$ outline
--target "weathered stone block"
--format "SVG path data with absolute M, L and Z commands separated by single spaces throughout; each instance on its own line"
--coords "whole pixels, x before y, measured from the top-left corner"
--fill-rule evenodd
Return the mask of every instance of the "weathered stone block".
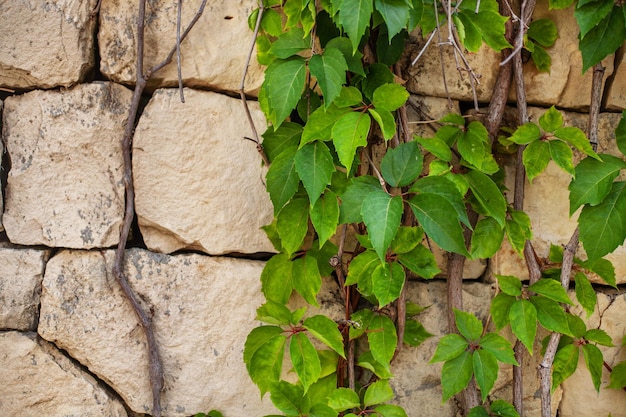
M 165 389 L 162 395 L 163 415 L 168 416 L 187 416 L 217 408 L 225 415 L 242 416 L 257 416 L 276 413 L 267 396 L 262 403 L 257 388 L 248 378 L 242 356 L 245 339 L 255 325 L 255 310 L 263 301 L 259 280 L 263 262 L 191 254 L 172 256 L 152 253 L 141 249 L 133 249 L 126 252 L 126 269 L 131 286 L 148 309 L 153 309 L 153 322 L 164 368 Z M 48 262 L 44 279 L 38 332 L 45 339 L 53 342 L 103 380 L 118 393 L 133 411 L 149 414 L 152 403 L 148 377 L 148 361 L 145 336 L 129 303 L 124 297 L 111 271 L 114 252 L 62 251 Z
M 181 44 L 182 77 L 186 86 L 238 91 L 253 35 L 247 24 L 248 16 L 258 5 L 256 0 L 231 0 L 222 2 L 209 1 L 199 21 Z M 100 26 L 98 37 L 101 54 L 100 68 L 102 73 L 114 81 L 126 84 L 134 84 L 136 67 L 136 24 L 138 12 L 135 2 L 104 0 L 100 13 Z M 144 66 L 146 70 L 164 60 L 176 44 L 176 31 L 177 9 L 176 2 L 164 0 L 148 2 L 146 17 Z M 175 55 L 173 62 L 155 74 L 148 86 L 155 87 L 169 87 L 177 85 L 177 69 Z M 252 58 L 246 80 L 246 91 L 256 94 L 263 80 L 262 67 Z M 181 31 L 185 29 L 197 11 L 201 0 L 183 2 Z
M 57 91 L 35 91 L 19 96 L 8 97 L 5 102 L 3 134 L 11 164 L 7 183 L 3 221 L 8 237 L 12 243 L 28 245 L 42 244 L 53 247 L 83 248 L 108 247 L 117 243 L 124 207 L 124 188 L 122 180 L 123 163 L 120 144 L 131 100 L 131 92 L 124 87 L 110 83 L 81 84 L 69 90 Z
M 618 54 L 615 63 L 615 70 L 612 81 L 606 94 L 606 105 L 609 110 L 616 110 L 621 111 L 626 109 L 626 54 Z
M 29 330 L 35 330 L 37 323 L 42 280 L 46 261 L 49 255 L 49 251 L 30 249 L 20 249 L 0 248 L 0 329 Z
M 87 73 L 94 68 L 94 38 L 95 18 L 90 15 L 97 0 L 80 1 L 64 0 L 54 0 L 45 2 L 19 1 L 3 1 L 0 6 L 0 43 L 0 87 L 27 89 L 40 88 L 52 88 L 58 86 L 69 86 L 82 81 Z
M 133 164 L 136 195 L 135 201 L 138 220 L 145 242 L 151 250 L 168 253 L 181 249 L 199 250 L 212 254 L 223 254 L 232 252 L 249 253 L 274 251 L 273 247 L 260 227 L 273 221 L 273 209 L 264 185 L 265 170 L 254 144 L 244 139 L 251 132 L 240 100 L 214 93 L 185 89 L 186 103 L 180 103 L 178 89 L 157 90 L 145 110 L 136 129 L 133 147 Z M 249 103 L 256 126 L 262 132 L 265 127 L 264 117 L 255 103 Z
M 4 416 L 73 416 L 98 417 L 102 416 L 119 417 L 127 417 L 124 406 L 90 375 L 65 356 L 51 344 L 40 339 L 33 333 L 12 332 L 0 332 L 0 381 L 2 379 L 0 409 L 0 414 Z

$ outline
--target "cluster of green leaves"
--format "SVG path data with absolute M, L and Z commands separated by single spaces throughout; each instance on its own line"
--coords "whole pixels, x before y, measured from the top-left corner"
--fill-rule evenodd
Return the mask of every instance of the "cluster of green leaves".
M 539 71 L 544 72 L 550 72 L 551 58 L 546 49 L 553 46 L 558 36 L 556 25 L 551 19 L 538 19 L 532 21 L 529 26 L 524 38 L 524 47 L 531 55 L 532 60 Z

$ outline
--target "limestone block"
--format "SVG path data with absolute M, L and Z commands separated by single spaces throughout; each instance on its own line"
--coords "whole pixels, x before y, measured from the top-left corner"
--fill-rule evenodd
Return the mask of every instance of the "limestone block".
M 262 403 L 258 390 L 248 377 L 242 358 L 244 343 L 248 333 L 255 327 L 255 310 L 263 301 L 259 280 L 263 262 L 189 254 L 173 256 L 152 253 L 141 249 L 133 249 L 126 252 L 126 268 L 131 286 L 145 305 L 153 311 L 153 322 L 164 368 L 165 389 L 162 395 L 163 414 L 170 417 L 191 415 L 217 408 L 226 416 L 264 415 L 276 413 L 267 396 Z M 49 261 L 43 282 L 39 334 L 67 352 L 116 391 L 134 412 L 149 413 L 152 405 L 148 377 L 148 364 L 145 336 L 128 301 L 124 298 L 117 282 L 111 272 L 114 252 L 62 251 Z
M 29 330 L 35 330 L 37 325 L 41 287 L 41 283 L 46 262 L 49 255 L 49 251 L 30 249 L 20 249 L 0 248 L 0 329 Z
M 4 209 L 4 199 L 3 195 L 4 191 L 0 186 L 0 232 L 4 231 L 4 227 L 2 221 L 2 217 Z M 0 140 L 0 167 L 4 168 L 4 145 L 2 140 Z M 0 99 L 0 132 L 2 132 L 2 118 L 3 106 L 4 102 Z
M 97 1 L 52 0 L 44 2 L 30 1 L 3 1 L 0 6 L 0 43 L 0 87 L 25 89 L 42 88 L 52 88 L 58 86 L 69 86 L 82 81 L 87 73 L 94 68 L 94 30 L 96 21 L 90 14 Z
M 258 5 L 256 0 L 209 1 L 202 16 L 181 45 L 182 78 L 186 86 L 238 91 L 252 38 L 252 31 L 248 28 L 247 17 Z M 136 23 L 138 14 L 136 2 L 104 0 L 101 6 L 98 39 L 101 55 L 100 69 L 104 75 L 114 81 L 126 84 L 133 84 L 135 79 L 136 57 Z M 164 60 L 176 44 L 176 29 L 177 9 L 176 2 L 169 0 L 150 1 L 146 11 L 144 68 L 148 69 Z M 155 74 L 150 87 L 170 87 L 178 84 L 176 60 L 175 55 L 172 63 Z M 262 67 L 252 58 L 245 83 L 246 91 L 256 94 L 263 80 Z M 182 13 L 182 30 L 186 28 L 201 4 L 200 0 L 184 1 Z
M 615 69 L 611 83 L 605 95 L 606 97 L 606 105 L 607 109 L 621 111 L 626 109 L 626 57 L 623 53 L 616 56 Z
M 610 379 L 610 373 L 603 367 L 600 392 L 596 393 L 592 381 L 581 353 L 577 369 L 572 376 L 563 382 L 563 399 L 560 406 L 560 417 L 590 416 L 601 416 L 626 417 L 626 398 L 622 390 L 610 389 L 606 388 Z M 588 320 L 580 308 L 573 310 L 573 314 L 579 314 L 587 323 L 587 328 L 600 328 L 606 331 L 612 338 L 615 347 L 608 347 L 598 346 L 603 353 L 605 362 L 612 367 L 618 363 L 626 360 L 626 353 L 621 346 L 623 336 L 626 332 L 626 323 L 624 319 L 624 311 L 626 311 L 626 295 L 622 294 L 615 296 L 599 294 L 597 310 Z
M 169 253 L 181 249 L 200 250 L 211 254 L 269 252 L 273 247 L 260 227 L 273 221 L 273 209 L 264 185 L 265 170 L 254 144 L 244 139 L 250 132 L 241 101 L 217 93 L 185 90 L 186 103 L 181 103 L 177 89 L 164 89 L 157 91 L 146 108 L 136 129 L 133 147 L 133 165 L 136 194 L 135 202 L 139 225 L 148 248 L 154 251 Z M 265 121 L 256 103 L 249 103 L 257 129 L 264 130 Z
M 8 97 L 5 102 L 3 134 L 12 167 L 8 175 L 3 223 L 10 241 L 17 244 L 32 245 L 42 244 L 53 247 L 83 248 L 106 247 L 117 244 L 124 208 L 123 163 L 120 144 L 131 99 L 131 92 L 120 85 L 99 82 L 91 84 L 82 84 L 71 89 L 60 91 L 35 91 L 19 96 Z
M 0 414 L 4 416 L 73 416 L 98 417 L 102 416 L 119 417 L 127 417 L 124 406 L 90 375 L 74 363 L 51 344 L 41 340 L 33 333 L 12 332 L 0 332 L 0 379 L 3 383 L 0 387 Z
M 535 178 L 532 184 L 526 183 L 524 203 L 524 209 L 531 219 L 533 234 L 532 242 L 538 257 L 547 262 L 550 244 L 566 245 L 577 226 L 578 211 L 569 218 L 569 195 L 568 186 L 572 178 L 551 161 L 544 173 Z M 494 273 L 504 275 L 514 275 L 528 280 L 528 272 L 523 261 L 505 240 L 502 248 L 492 259 L 492 266 Z M 622 115 L 607 113 L 600 114 L 598 152 L 620 156 L 615 141 L 615 130 Z M 626 246 L 622 245 L 606 257 L 614 264 L 618 284 L 626 283 Z M 563 112 L 565 126 L 574 126 L 586 131 L 587 125 L 587 115 L 570 112 Z M 512 165 L 506 165 L 506 186 L 511 191 L 508 196 L 512 202 L 514 170 Z M 546 109 L 529 108 L 530 119 L 536 122 Z M 577 256 L 582 259 L 587 259 L 581 244 Z M 599 277 L 590 276 L 593 282 L 604 283 Z M 580 160 L 584 155 L 576 154 L 575 159 Z

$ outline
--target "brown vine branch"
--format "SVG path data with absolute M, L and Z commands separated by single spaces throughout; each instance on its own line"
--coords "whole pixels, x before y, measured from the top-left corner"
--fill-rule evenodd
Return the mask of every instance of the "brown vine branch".
M 123 223 L 120 233 L 119 242 L 115 254 L 113 273 L 120 285 L 124 294 L 131 304 L 136 315 L 146 335 L 149 358 L 149 374 L 153 400 L 152 413 L 154 417 L 161 417 L 160 395 L 163 388 L 163 368 L 155 335 L 152 322 L 153 310 L 148 314 L 141 305 L 140 301 L 130 286 L 123 267 L 125 250 L 134 216 L 134 185 L 132 179 L 131 147 L 136 119 L 142 94 L 151 75 L 169 63 L 173 55 L 172 51 L 165 61 L 151 68 L 145 75 L 143 71 L 145 19 L 145 8 L 146 0 L 139 0 L 137 27 L 137 49 L 136 82 L 131 104 L 121 144 L 124 164 L 123 179 L 125 188 L 126 204 Z M 193 20 L 180 38 L 180 43 L 203 12 L 207 0 L 203 0 L 202 4 Z

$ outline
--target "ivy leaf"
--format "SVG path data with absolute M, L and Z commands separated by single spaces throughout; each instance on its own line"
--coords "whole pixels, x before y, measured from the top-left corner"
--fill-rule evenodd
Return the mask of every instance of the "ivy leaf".
M 584 322 L 580 317 L 571 314 L 567 315 L 569 328 L 570 328 L 570 334 L 577 338 L 583 338 L 587 331 L 586 326 Z
M 303 50 L 311 48 L 311 41 L 309 36 L 305 37 L 303 29 L 298 27 L 295 27 L 283 33 L 271 44 L 270 53 L 281 59 L 286 59 L 298 53 Z
M 445 402 L 453 396 L 461 391 L 468 385 L 473 373 L 473 355 L 468 351 L 464 351 L 461 355 L 444 363 L 442 370 L 442 376 L 441 381 L 443 392 L 443 402 Z
M 300 181 L 296 171 L 295 162 L 295 157 L 297 148 L 293 147 L 288 147 L 273 160 L 268 170 L 266 177 L 267 185 L 267 189 L 274 207 L 274 213 L 277 214 L 289 200 L 293 197 L 297 190 Z
M 597 303 L 597 296 L 589 280 L 585 274 L 581 272 L 577 272 L 575 275 L 575 291 L 577 300 L 584 309 L 587 314 L 588 319 L 594 311 Z
M 543 18 L 545 19 L 538 19 L 531 22 L 527 31 L 527 36 L 542 46 L 548 48 L 553 46 L 558 36 L 558 33 L 556 25 L 551 19 Z M 552 131 L 555 129 L 547 129 L 542 126 L 545 131 Z
M 522 156 L 523 164 L 526 169 L 527 176 L 530 182 L 537 176 L 545 170 L 550 160 L 550 146 L 546 141 L 537 140 L 528 145 L 524 150 Z
M 614 366 L 610 376 L 610 383 L 607 388 L 620 389 L 626 386 L 626 361 L 623 361 Z
M 598 205 L 610 192 L 615 178 L 619 175 L 619 171 L 626 168 L 626 163 L 621 159 L 611 155 L 605 154 L 601 154 L 601 162 L 591 158 L 585 158 L 576 166 L 575 171 L 576 175 L 569 185 L 570 197 L 570 217 L 582 204 L 588 204 L 592 206 Z
M 440 138 L 436 136 L 431 138 L 415 137 L 415 140 L 427 151 L 431 153 L 436 157 L 446 162 L 450 162 L 452 158 L 452 154 L 450 148 L 447 143 Z
M 340 50 L 326 47 L 322 55 L 313 55 L 309 62 L 309 68 L 311 75 L 316 78 L 324 97 L 324 107 L 328 108 L 335 98 L 339 96 L 343 85 L 346 83 L 346 73 L 348 66 L 343 54 Z
M 408 21 L 411 4 L 406 0 L 375 0 L 375 8 L 382 16 L 385 22 L 389 32 L 389 37 L 390 39 L 404 28 L 406 27 Z
M 258 347 L 250 357 L 249 374 L 253 382 L 258 386 L 262 396 L 270 390 L 270 386 L 279 380 L 282 369 L 284 350 L 286 340 L 286 336 L 282 334 L 277 334 L 269 339 Z
M 473 16 L 473 21 L 480 32 L 482 37 L 486 44 L 496 51 L 500 51 L 507 48 L 513 48 L 507 41 L 504 35 L 505 33 L 505 23 L 508 19 L 497 12 L 491 11 L 480 11 L 476 14 L 473 14 L 473 12 L 465 10 L 461 12 Z
M 270 127 L 262 134 L 263 140 L 262 145 L 264 150 L 270 161 L 272 161 L 281 153 L 288 148 L 298 146 L 302 132 L 302 126 L 298 124 L 290 122 L 284 122 L 281 126 L 276 129 Z
M 454 309 L 454 313 L 456 325 L 461 335 L 469 341 L 476 341 L 481 337 L 483 329 L 483 325 L 481 321 L 477 318 L 473 314 Z
M 495 383 L 498 373 L 498 364 L 494 355 L 489 351 L 482 349 L 474 351 L 473 358 L 473 367 L 474 375 L 480 389 L 483 403 L 486 400 L 488 395 Z
M 294 277 L 293 282 L 294 289 L 301 295 L 308 304 L 319 307 L 316 297 L 321 288 L 321 275 L 318 268 L 317 262 L 315 258 L 307 254 L 304 256 L 293 261 L 293 273 Z
M 515 131 L 512 136 L 507 139 L 519 145 L 526 145 L 536 141 L 542 137 L 542 133 L 537 125 L 531 122 L 528 122 L 518 127 Z
M 582 52 L 583 66 L 583 74 L 588 69 L 599 62 L 606 57 L 612 54 L 623 44 L 626 37 L 626 33 L 625 20 L 622 7 L 614 6 L 609 14 L 590 30 L 586 34 L 581 40 L 579 44 L 579 48 Z
M 390 318 L 386 316 L 376 315 L 371 321 L 367 335 L 370 349 L 375 360 L 379 362 L 385 369 L 389 369 L 390 362 L 394 355 L 397 345 L 397 336 L 396 329 Z
M 363 101 L 363 97 L 361 92 L 355 87 L 349 86 L 344 86 L 341 90 L 339 96 L 335 99 L 333 104 L 340 108 L 360 105 Z
M 394 394 L 389 384 L 389 380 L 379 380 L 370 385 L 367 389 L 364 395 L 364 406 L 367 407 L 377 404 L 383 403 L 391 400 L 394 398 Z
M 283 380 L 271 384 L 270 398 L 275 407 L 284 413 L 289 416 L 299 416 L 309 412 L 310 406 L 308 399 L 309 398 L 304 396 L 303 388 L 298 385 L 291 384 Z
M 528 300 L 521 299 L 516 301 L 511 305 L 509 313 L 510 322 L 512 331 L 528 350 L 531 355 L 533 351 L 533 345 L 537 329 L 537 312 L 535 306 Z
M 463 176 L 467 180 L 470 188 L 482 211 L 495 219 L 499 225 L 503 228 L 505 227 L 505 220 L 507 203 L 502 193 L 492 179 L 483 173 L 475 170 L 471 170 Z
M 372 102 L 376 108 L 381 108 L 390 111 L 394 111 L 404 105 L 409 96 L 408 92 L 402 85 L 393 83 L 385 83 L 378 87 L 374 90 Z
M 374 109 L 369 107 L 368 112 L 374 119 L 378 124 L 383 134 L 384 139 L 388 140 L 392 138 L 396 132 L 396 125 L 394 116 L 391 112 L 382 108 Z
M 352 42 L 353 52 L 357 50 L 365 30 L 370 24 L 370 19 L 373 12 L 373 0 L 354 0 L 352 1 L 343 1 L 339 2 L 338 7 L 337 23 L 342 26 L 345 31 Z M 337 7 L 337 2 L 335 2 L 335 6 Z
M 372 277 L 373 293 L 379 302 L 380 309 L 394 301 L 399 297 L 405 282 L 405 274 L 404 270 L 400 264 L 396 262 L 384 262 L 377 267 L 374 271 Z
M 500 335 L 493 333 L 488 333 L 480 339 L 479 346 L 483 349 L 493 354 L 496 359 L 501 362 L 519 366 L 510 342 Z
M 480 219 L 473 230 L 471 241 L 471 249 L 470 253 L 473 259 L 484 259 L 489 258 L 495 254 L 500 248 L 504 235 L 504 229 L 499 225 L 495 219 L 491 217 Z
M 311 209 L 310 215 L 312 223 L 319 237 L 319 245 L 323 246 L 333 234 L 335 234 L 339 219 L 339 205 L 337 197 L 332 191 L 328 190 L 317 201 Z
M 575 175 L 575 171 L 573 161 L 573 153 L 571 149 L 568 145 L 563 142 L 559 140 L 548 141 L 549 147 L 550 155 L 552 159 L 558 166 L 568 173 L 573 176 Z
M 512 246 L 521 257 L 523 255 L 523 251 L 526 241 L 531 239 L 532 235 L 530 219 L 527 214 L 521 211 L 511 210 L 510 213 L 510 220 L 507 217 L 505 229 L 508 239 Z
M 283 328 L 276 326 L 262 326 L 254 328 L 248 335 L 244 347 L 244 362 L 248 368 L 248 372 L 250 372 L 250 367 L 251 359 L 257 349 L 266 343 L 271 339 L 279 335 L 283 332 Z
M 522 296 L 522 284 L 520 279 L 514 276 L 496 275 L 498 282 L 499 287 L 501 291 L 505 294 L 512 296 Z
M 412 319 L 408 319 L 405 324 L 406 325 L 403 340 L 404 343 L 411 346 L 416 347 L 418 346 L 433 335 L 425 329 L 423 325 L 417 321 Z
M 382 262 L 385 260 L 385 254 L 391 243 L 399 227 L 403 210 L 402 200 L 400 196 L 392 197 L 380 189 L 369 194 L 363 202 L 361 213 L 365 224 L 367 227 L 369 236 L 373 246 Z
M 601 203 L 596 206 L 588 206 L 584 207 L 579 217 L 580 239 L 589 259 L 598 259 L 615 250 L 618 246 L 623 244 L 626 237 L 626 182 L 615 182 L 609 194 Z
M 271 300 L 279 303 L 286 304 L 289 299 L 293 289 L 292 276 L 292 263 L 288 255 L 280 253 L 275 255 L 267 261 L 261 275 L 262 292 L 267 300 Z
M 309 417 L 337 417 L 338 415 L 337 411 L 336 411 L 324 403 L 318 402 L 313 405 L 309 413 Z
M 530 297 L 530 301 L 535 307 L 537 311 L 537 317 L 540 324 L 548 330 L 562 334 L 571 335 L 572 333 L 569 327 L 568 317 L 562 307 L 555 301 L 543 297 L 533 296 Z
M 455 333 L 451 333 L 441 338 L 438 344 L 434 355 L 430 362 L 430 363 L 445 362 L 458 357 L 468 348 L 469 342 L 462 336 Z
M 496 416 L 507 417 L 520 417 L 513 405 L 503 400 L 496 400 L 491 403 L 491 410 Z
M 463 196 L 459 190 L 455 183 L 445 177 L 439 176 L 428 176 L 419 179 L 411 186 L 409 192 L 416 193 L 430 193 L 439 195 L 445 198 L 453 206 L 457 213 L 456 217 L 470 229 L 471 225 L 467 216 L 467 211 L 463 200 Z
M 557 129 L 563 126 L 563 117 L 561 113 L 554 107 L 556 106 L 551 106 L 547 111 L 542 114 L 539 119 L 539 123 L 542 129 L 547 132 L 553 132 Z M 552 22 L 546 19 L 542 19 L 545 20 Z
M 279 325 L 287 325 L 291 323 L 292 313 L 284 304 L 276 302 L 271 300 L 267 300 L 265 304 L 261 305 L 256 311 L 256 319 L 267 323 Z
M 265 72 L 265 77 L 264 88 L 268 102 L 270 112 L 267 116 L 274 126 L 278 127 L 290 114 L 296 107 L 304 90 L 306 78 L 306 63 L 303 57 L 293 57 L 286 60 L 277 60 L 270 64 Z
M 486 129 L 480 122 L 471 122 L 463 134 L 458 138 L 457 145 L 458 150 L 463 159 L 478 170 L 485 173 L 490 174 L 497 172 L 500 168 L 495 161 L 491 152 L 491 147 L 488 138 L 488 134 Z
M 335 322 L 329 318 L 323 315 L 315 315 L 304 320 L 303 325 L 311 334 L 342 357 L 345 358 L 343 343 L 343 338 Z
M 486 409 L 482 406 L 474 406 L 470 411 L 467 416 L 468 417 L 490 417 Z
M 493 298 L 491 307 L 490 311 L 492 315 L 493 320 L 498 330 L 503 328 L 510 323 L 510 309 L 512 305 L 516 302 L 516 298 L 504 293 L 500 293 Z
M 574 15 L 580 29 L 580 39 L 583 39 L 589 31 L 598 25 L 602 20 L 606 18 L 613 8 L 613 3 L 605 1 L 590 1 L 592 2 L 579 3 L 576 8 Z
M 318 108 L 309 115 L 307 123 L 304 127 L 300 146 L 303 146 L 307 143 L 317 140 L 329 140 L 333 137 L 332 133 L 332 129 L 336 122 L 343 116 L 351 112 L 351 109 L 341 108 L 331 104 L 328 108 L 320 107 Z
M 388 379 L 393 377 L 393 375 L 390 371 L 388 366 L 386 367 L 381 364 L 372 357 L 371 351 L 367 351 L 359 356 L 357 365 L 362 368 L 370 370 L 374 374 L 378 377 L 382 379 Z
M 377 406 L 374 410 L 377 413 L 382 417 L 407 417 L 405 410 L 401 407 L 396 405 L 390 404 L 382 404 Z
M 372 294 L 372 277 L 375 269 L 379 266 L 381 262 L 376 253 L 372 250 L 368 250 L 358 255 L 350 262 L 346 279 L 346 285 L 351 285 L 358 284 L 359 290 L 363 295 L 367 296 Z
M 548 298 L 557 302 L 566 304 L 573 305 L 572 301 L 569 298 L 565 289 L 561 285 L 560 283 L 552 279 L 545 278 L 539 280 L 533 284 L 529 286 L 529 290 Z
M 427 279 L 431 279 L 441 272 L 439 268 L 432 252 L 424 246 L 419 243 L 415 248 L 408 252 L 402 253 L 397 253 L 397 258 L 398 262 L 411 271 L 423 278 Z
M 262 29 L 270 35 L 275 37 L 279 37 L 283 33 L 282 26 L 282 21 L 281 17 L 279 13 L 273 9 L 269 8 L 264 10 L 261 25 Z M 255 26 L 255 22 L 258 15 L 258 9 L 254 13 L 254 19 L 250 28 L 253 32 Z
M 321 364 L 317 352 L 315 348 L 307 336 L 303 333 L 297 333 L 291 337 L 290 344 L 290 356 L 293 367 L 303 387 L 305 395 L 311 385 L 318 380 L 321 373 Z
M 553 392 L 561 383 L 574 373 L 578 365 L 579 351 L 572 343 L 564 346 L 556 353 L 553 364 L 552 381 L 551 391 Z
M 614 345 L 611 338 L 604 330 L 600 329 L 590 329 L 584 334 L 584 339 L 590 342 L 594 342 L 599 344 L 603 346 L 611 347 L 615 346 Z
M 314 206 L 316 202 L 325 189 L 331 182 L 332 174 L 335 170 L 332 156 L 329 149 L 324 142 L 315 141 L 306 145 L 297 150 L 295 157 L 295 168 L 309 196 L 310 205 Z
M 588 139 L 583 131 L 578 128 L 574 127 L 560 127 L 554 131 L 554 136 L 568 143 L 587 155 L 595 159 L 600 160 L 600 157 L 594 152 Z
M 474 53 L 478 51 L 482 45 L 482 37 L 479 29 L 474 23 L 473 19 L 467 13 L 456 13 L 452 15 L 460 40 L 467 50 Z
M 352 390 L 347 388 L 338 388 L 330 394 L 328 398 L 328 405 L 336 411 L 341 412 L 350 409 L 360 407 L 361 403 L 358 394 Z
M 596 274 L 602 278 L 607 284 L 617 289 L 616 285 L 615 268 L 611 262 L 605 259 L 599 258 L 601 259 L 589 260 L 579 263 L 582 267 Z
M 532 45 L 531 57 L 535 65 L 540 72 L 550 72 L 551 63 L 552 63 L 551 57 L 543 47 L 535 44 L 531 41 L 527 41 L 526 48 L 530 50 Z
M 413 182 L 422 171 L 423 158 L 416 141 L 411 141 L 406 143 L 402 143 L 395 148 L 389 149 L 381 161 L 381 172 L 384 179 L 393 187 L 403 187 Z
M 623 155 L 626 155 L 626 110 L 622 111 L 622 116 L 618 125 L 615 131 L 616 140 L 617 146 L 620 151 Z
M 423 229 L 417 226 L 400 226 L 391 244 L 391 251 L 397 254 L 400 253 L 405 253 L 409 252 L 419 245 L 423 239 L 424 235 Z
M 278 214 L 276 225 L 276 229 L 280 238 L 283 247 L 289 256 L 293 255 L 301 246 L 308 230 L 309 206 L 307 199 L 301 198 L 295 198 L 285 205 Z
M 334 144 L 340 161 L 345 168 L 350 172 L 355 156 L 357 148 L 363 146 L 367 146 L 367 137 L 369 133 L 371 122 L 370 116 L 364 113 L 354 112 L 349 112 L 338 119 L 332 128 L 332 135 Z
M 362 76 L 366 76 L 363 66 L 362 60 L 363 54 L 357 50 L 353 51 L 351 43 L 349 39 L 345 37 L 336 37 L 327 42 L 325 48 L 334 48 L 340 50 L 343 54 L 348 66 L 349 71 Z

